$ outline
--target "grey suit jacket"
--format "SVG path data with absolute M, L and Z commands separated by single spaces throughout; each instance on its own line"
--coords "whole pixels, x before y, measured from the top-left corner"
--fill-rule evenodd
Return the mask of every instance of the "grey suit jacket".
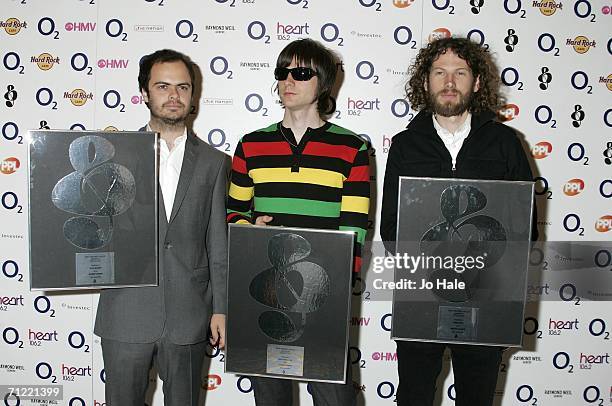
M 226 313 L 227 238 L 225 216 L 225 206 L 227 187 L 229 157 L 197 138 L 193 133 L 189 132 L 185 147 L 185 153 L 170 220 L 167 221 L 161 192 L 158 187 L 159 215 L 159 258 L 159 286 L 151 287 L 104 289 L 100 294 L 94 333 L 103 338 L 132 343 L 146 343 L 155 341 L 160 338 L 164 330 L 174 344 L 191 344 L 206 340 L 211 313 Z M 138 270 L 119 269 L 115 272 L 133 272 Z M 134 222 L 154 220 L 135 218 Z

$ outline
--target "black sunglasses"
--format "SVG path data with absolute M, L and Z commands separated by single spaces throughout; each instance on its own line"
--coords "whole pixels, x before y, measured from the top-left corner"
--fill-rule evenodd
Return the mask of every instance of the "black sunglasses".
M 310 68 L 306 67 L 296 67 L 291 69 L 284 67 L 277 67 L 274 71 L 274 75 L 276 80 L 286 80 L 290 72 L 292 77 L 295 81 L 307 81 L 318 74 L 316 71 Z

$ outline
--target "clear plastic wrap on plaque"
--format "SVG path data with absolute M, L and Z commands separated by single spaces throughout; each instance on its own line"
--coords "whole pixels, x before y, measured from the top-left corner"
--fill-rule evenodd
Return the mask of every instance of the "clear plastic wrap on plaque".
M 29 230 L 30 252 L 30 287 L 34 290 L 87 289 L 134 286 L 155 286 L 157 280 L 157 134 L 149 132 L 38 131 L 29 131 Z
M 397 234 L 393 299 L 392 339 L 404 340 L 509 346 L 520 346 L 522 342 L 524 308 L 526 297 L 528 258 L 530 249 L 531 219 L 533 200 L 533 182 L 522 182 L 400 177 L 399 183 Z
M 346 377 L 351 284 L 353 257 L 354 232 L 323 230 L 229 224 L 228 308 L 225 371 L 231 373 L 313 381 L 344 383 Z

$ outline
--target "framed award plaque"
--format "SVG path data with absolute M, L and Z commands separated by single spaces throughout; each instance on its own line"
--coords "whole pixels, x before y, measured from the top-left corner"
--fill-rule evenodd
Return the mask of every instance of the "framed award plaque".
M 533 200 L 533 182 L 523 182 L 420 178 L 401 177 L 399 181 L 397 239 L 393 298 L 392 339 L 453 343 L 520 346 L 522 342 L 524 305 L 526 299 L 528 258 L 530 249 L 531 219 Z
M 350 307 L 354 236 L 353 232 L 278 227 L 229 224 L 228 306 L 225 371 L 231 373 L 311 381 L 344 383 L 346 375 L 348 343 L 348 326 Z
M 40 131 L 29 132 L 29 231 L 30 253 L 30 285 L 32 290 L 89 289 L 135 286 L 153 286 L 157 284 L 157 134 L 150 132 Z

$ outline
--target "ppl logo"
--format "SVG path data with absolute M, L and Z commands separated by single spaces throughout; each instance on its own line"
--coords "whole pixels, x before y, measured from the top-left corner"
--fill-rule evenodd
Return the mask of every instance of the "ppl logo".
M 584 185 L 585 187 L 584 181 L 581 179 L 576 178 L 568 181 L 566 183 L 563 188 L 563 191 L 565 195 L 570 196 L 575 196 L 579 194 L 584 190 Z
M 557 2 L 553 0 L 545 0 L 543 1 L 533 1 L 532 4 L 533 7 L 537 7 L 544 16 L 549 16 L 553 15 L 557 9 L 563 10 L 563 6 L 562 2 Z
M 84 105 L 88 100 L 93 100 L 93 95 L 91 92 L 89 93 L 82 89 L 77 88 L 71 92 L 65 91 L 63 96 L 65 99 L 69 99 L 71 103 L 75 106 L 79 107 Z
M 545 158 L 551 154 L 552 150 L 552 144 L 548 142 L 543 141 L 538 143 L 532 148 L 532 156 L 536 159 L 541 159 Z
M 510 121 L 519 116 L 519 107 L 515 104 L 508 104 L 503 106 L 498 110 L 498 117 L 501 122 Z
M 4 21 L 0 21 L 0 28 L 4 28 L 7 34 L 11 35 L 15 35 L 19 33 L 20 32 L 22 28 L 27 28 L 27 24 L 26 21 L 22 22 L 16 18 L 8 18 L 8 19 Z
M 67 22 L 64 27 L 66 31 L 71 32 L 71 31 L 80 32 L 91 32 L 95 31 L 97 23 L 93 22 Z
M 612 215 L 605 215 L 596 221 L 595 227 L 596 231 L 604 233 L 609 231 L 612 230 Z
M 0 172 L 7 175 L 10 174 L 15 173 L 20 166 L 20 162 L 18 158 L 14 157 L 10 157 L 5 159 L 0 163 Z
M 612 91 L 612 74 L 608 74 L 607 78 L 603 76 L 600 76 L 599 81 L 599 83 L 603 83 L 607 85 L 608 90 Z
M 575 51 L 580 54 L 583 54 L 589 51 L 590 48 L 596 46 L 596 40 L 590 40 L 584 36 L 578 36 L 573 39 L 569 38 L 566 39 L 566 46 L 572 46 Z
M 372 99 L 353 99 L 350 97 L 348 97 L 347 106 L 348 115 L 360 116 L 363 111 L 372 111 L 376 110 L 380 111 L 380 101 L 378 98 Z
M 98 68 L 103 69 L 126 69 L 128 66 L 129 60 L 127 59 L 98 59 L 97 64 Z
M 447 28 L 438 28 L 433 31 L 429 34 L 428 41 L 430 42 L 441 39 L 446 38 L 450 38 L 452 34 L 451 33 Z
M 216 389 L 221 385 L 222 381 L 221 377 L 218 375 L 214 374 L 212 375 L 208 375 L 207 380 L 206 387 L 202 387 L 207 391 L 211 391 Z
M 393 0 L 393 5 L 398 8 L 404 8 L 408 7 L 414 3 L 414 0 Z
M 46 71 L 51 69 L 55 64 L 59 64 L 60 60 L 59 57 L 54 57 L 48 53 L 43 53 L 38 56 L 39 57 L 33 56 L 29 59 L 31 63 L 36 63 L 39 69 Z

